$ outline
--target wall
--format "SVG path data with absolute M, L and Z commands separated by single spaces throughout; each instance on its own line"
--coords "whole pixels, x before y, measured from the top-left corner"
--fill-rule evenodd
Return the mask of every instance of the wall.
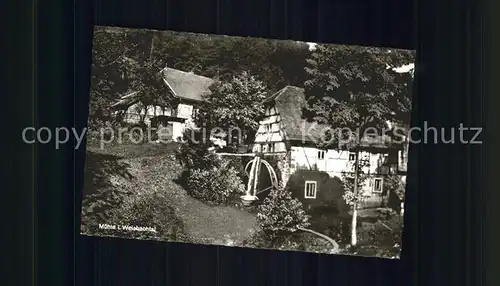
M 300 200 L 308 211 L 313 212 L 320 212 L 326 214 L 343 215 L 347 215 L 349 208 L 345 203 L 342 197 L 344 190 L 342 184 L 341 179 L 337 177 L 331 177 L 325 172 L 310 170 L 300 170 L 291 175 L 287 184 L 287 189 L 292 192 L 292 196 Z M 317 188 L 316 198 L 305 198 L 305 181 L 315 181 Z
M 140 103 L 136 103 L 128 107 L 125 113 L 124 120 L 125 122 L 134 124 L 139 122 L 141 115 L 144 115 L 144 108 L 142 108 Z M 145 118 L 145 124 L 149 124 L 152 117 L 161 115 L 168 116 L 175 116 L 176 111 L 168 108 L 161 109 L 163 108 L 160 106 L 149 106 Z
M 292 146 L 290 152 L 290 174 L 303 170 L 315 170 L 324 172 L 333 178 L 334 177 L 343 178 L 343 172 L 350 172 L 354 175 L 354 158 L 355 154 L 348 151 L 328 150 L 322 150 L 310 147 L 300 147 Z M 364 160 L 366 166 L 362 168 L 363 172 L 368 175 L 360 191 L 363 195 L 363 200 L 360 204 L 360 208 L 380 207 L 386 203 L 387 194 L 384 190 L 384 178 L 386 175 L 381 167 L 382 163 L 386 160 L 386 154 L 372 154 L 368 152 L 360 152 L 360 160 Z M 378 178 L 382 178 L 382 192 L 373 192 L 374 186 L 374 181 Z M 320 154 L 324 151 L 324 155 Z
M 180 103 L 177 108 L 177 117 L 187 119 L 192 119 L 193 113 L 193 105 L 191 104 L 184 103 Z
M 162 115 L 166 116 L 177 117 L 185 119 L 190 122 L 192 121 L 193 105 L 185 103 L 180 103 L 177 108 L 178 109 L 163 108 L 160 106 L 150 106 L 148 107 L 146 115 L 144 119 L 145 123 L 149 125 L 151 122 L 151 118 L 157 116 Z M 141 115 L 144 115 L 144 109 L 141 109 L 139 102 L 130 106 L 127 110 L 124 117 L 124 121 L 128 123 L 134 124 L 140 122 Z M 168 123 L 172 126 L 172 137 L 174 141 L 177 141 L 177 138 L 182 137 L 186 124 L 180 122 L 172 121 Z
M 354 173 L 354 153 L 350 153 L 349 151 L 327 150 L 322 150 L 310 147 L 291 147 L 291 173 L 301 169 L 311 169 L 325 172 L 332 177 L 342 177 L 344 171 Z M 379 168 L 382 163 L 385 154 L 371 154 L 367 152 L 360 152 L 360 160 L 367 162 L 362 169 L 365 174 L 369 174 L 373 176 L 381 175 Z M 363 190 L 364 191 L 369 194 L 371 190 L 371 185 L 368 181 Z M 322 158 L 320 153 L 324 154 Z
M 283 139 L 283 134 L 282 129 L 280 123 L 281 119 L 275 107 L 271 107 L 266 109 L 265 113 L 265 117 L 259 122 L 259 126 L 255 136 L 254 144 L 252 148 L 252 152 L 286 152 L 286 146 Z

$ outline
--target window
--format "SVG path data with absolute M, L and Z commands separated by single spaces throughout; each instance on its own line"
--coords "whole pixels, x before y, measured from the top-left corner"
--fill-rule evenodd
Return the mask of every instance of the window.
M 306 181 L 305 184 L 305 198 L 314 199 L 316 198 L 317 184 L 317 182 L 315 181 Z
M 373 193 L 381 193 L 383 188 L 383 182 L 382 178 L 376 178 L 374 179 L 373 188 Z
M 354 152 L 350 152 L 349 155 L 349 161 L 355 161 L 356 155 Z
M 318 158 L 319 160 L 323 160 L 325 156 L 325 151 L 321 150 L 319 150 L 318 153 Z
M 269 143 L 267 148 L 268 152 L 272 152 L 270 153 L 274 152 L 274 144 L 273 143 Z

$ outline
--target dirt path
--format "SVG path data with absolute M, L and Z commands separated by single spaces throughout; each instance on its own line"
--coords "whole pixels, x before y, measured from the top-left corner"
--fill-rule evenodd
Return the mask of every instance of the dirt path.
M 144 190 L 153 189 L 165 191 L 170 200 L 169 204 L 175 209 L 177 214 L 183 221 L 188 232 L 195 243 L 212 244 L 237 245 L 251 237 L 254 232 L 258 229 L 255 216 L 249 213 L 230 206 L 210 206 L 202 202 L 187 195 L 186 191 L 174 181 L 177 177 L 181 169 L 172 155 L 159 156 L 142 158 L 122 159 L 130 164 L 130 171 L 135 177 L 134 184 Z

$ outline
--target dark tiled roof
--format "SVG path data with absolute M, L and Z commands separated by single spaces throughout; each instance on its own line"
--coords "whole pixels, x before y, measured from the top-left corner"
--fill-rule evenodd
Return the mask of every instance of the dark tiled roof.
M 212 79 L 192 73 L 170 68 L 166 68 L 162 70 L 163 77 L 166 82 L 172 89 L 177 97 L 184 99 L 192 100 L 197 101 L 203 101 L 203 95 L 210 93 L 209 86 L 213 83 Z
M 304 89 L 296 86 L 287 86 L 269 97 L 263 102 L 268 103 L 274 103 L 280 114 L 282 123 L 281 124 L 284 131 L 286 140 L 297 141 L 308 143 L 318 142 L 328 127 L 314 122 L 309 122 L 305 119 L 302 118 L 302 111 L 305 106 L 306 108 L 306 99 Z M 362 146 L 367 148 L 371 147 L 376 148 L 387 148 L 391 144 L 389 136 L 379 136 L 378 138 L 372 139 L 367 138 L 362 141 Z
M 302 109 L 306 104 L 304 90 L 305 89 L 293 86 L 286 86 L 265 100 L 265 102 L 274 102 L 280 114 L 282 127 L 285 131 L 287 140 L 297 140 L 314 141 L 319 135 L 323 126 L 316 123 L 311 123 L 302 118 Z M 302 131 L 307 129 L 309 132 Z
M 178 98 L 196 101 L 203 101 L 203 95 L 210 94 L 209 86 L 213 83 L 212 79 L 192 73 L 170 68 L 166 68 L 161 71 L 166 85 L 170 87 Z M 137 92 L 132 92 L 120 98 L 119 101 L 112 105 L 113 108 L 125 108 L 139 101 L 141 93 Z

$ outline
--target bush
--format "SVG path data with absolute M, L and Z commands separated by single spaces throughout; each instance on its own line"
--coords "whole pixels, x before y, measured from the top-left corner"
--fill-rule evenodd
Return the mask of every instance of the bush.
M 102 234 L 123 237 L 125 233 L 127 238 L 145 239 L 167 241 L 174 241 L 189 242 L 189 238 L 182 222 L 176 215 L 173 208 L 168 205 L 168 198 L 159 192 L 147 192 L 142 194 L 133 196 L 124 202 L 121 207 L 114 212 L 115 215 L 106 223 L 118 226 L 152 227 L 157 232 L 143 231 L 109 230 L 98 230 Z
M 401 176 L 396 175 L 392 175 L 387 177 L 384 181 L 384 189 L 388 195 L 387 206 L 392 209 L 398 213 L 402 212 L 401 211 L 401 203 L 404 202 L 405 196 L 405 185 L 401 179 Z
M 183 135 L 183 139 L 185 142 L 181 144 L 176 154 L 176 158 L 182 166 L 183 165 L 186 169 L 210 169 L 213 167 L 220 167 L 222 161 L 213 153 L 208 151 L 208 148 L 212 146 L 212 144 L 201 138 L 202 134 L 198 131 L 186 129 Z
M 186 189 L 189 195 L 205 202 L 217 204 L 226 204 L 234 193 L 244 193 L 245 189 L 242 181 L 238 175 L 237 171 L 226 163 L 222 163 L 221 167 L 212 167 L 209 169 L 202 169 L 200 168 L 191 170 L 187 170 L 186 183 Z
M 357 248 L 358 254 L 369 255 L 373 255 L 372 251 L 377 253 L 374 255 L 385 257 L 398 257 L 401 251 L 403 224 L 402 217 L 396 215 L 387 220 L 380 220 L 375 223 L 364 223 L 358 232 L 359 247 Z
M 311 225 L 310 228 L 314 230 L 324 234 L 334 239 L 339 243 L 349 243 L 351 237 L 350 228 L 351 218 L 347 217 L 340 217 L 336 214 L 326 213 L 321 214 L 319 213 L 313 213 L 310 221 Z
M 301 202 L 298 199 L 292 198 L 290 191 L 281 186 L 272 190 L 260 206 L 258 207 L 257 220 L 262 230 L 269 236 L 273 238 L 295 232 L 300 228 L 304 228 L 309 226 L 309 217 L 306 213 Z

